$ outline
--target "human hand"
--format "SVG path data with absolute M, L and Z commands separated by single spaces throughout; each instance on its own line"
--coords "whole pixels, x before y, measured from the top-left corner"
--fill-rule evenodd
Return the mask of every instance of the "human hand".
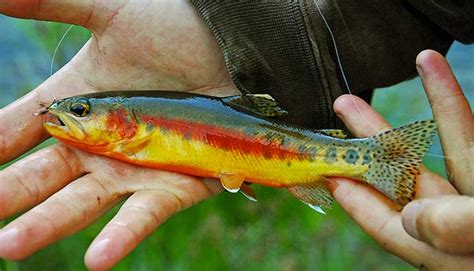
M 469 105 L 445 59 L 437 52 L 426 50 L 417 56 L 417 65 L 437 123 L 444 152 L 447 157 L 447 163 L 451 184 L 439 176 L 424 169 L 418 179 L 416 200 L 408 204 L 400 214 L 398 207 L 376 191 L 365 184 L 340 178 L 332 178 L 331 185 L 335 199 L 361 226 L 364 230 L 378 242 L 382 247 L 413 265 L 420 268 L 424 267 L 430 270 L 468 270 L 474 266 L 474 243 L 472 232 L 474 225 L 474 216 L 472 212 L 474 205 L 474 193 L 472 164 L 474 135 L 474 121 Z M 367 104 L 360 99 L 346 95 L 339 98 L 334 105 L 335 111 L 356 136 L 367 136 L 390 128 L 389 124 Z
M 222 54 L 208 28 L 187 1 L 35 1 L 31 0 L 19 1 L 9 0 L 0 2 L 0 13 L 18 17 L 71 23 L 84 26 L 92 31 L 93 36 L 74 58 L 59 71 L 23 98 L 0 110 L 0 164 L 7 162 L 30 149 L 48 136 L 42 126 L 41 118 L 32 115 L 40 109 L 38 102 L 95 91 L 119 89 L 177 89 L 213 95 L 232 95 L 238 92 L 232 83 L 225 67 Z M 127 254 L 169 216 L 221 190 L 219 183 L 202 181 L 192 177 L 139 167 L 75 150 L 58 143 L 29 156 L 0 172 L 0 220 L 33 207 L 0 231 L 0 256 L 9 259 L 21 259 L 48 245 L 85 227 L 122 199 L 129 197 L 113 220 L 106 226 L 90 246 L 85 258 L 86 266 L 94 269 L 111 267 Z

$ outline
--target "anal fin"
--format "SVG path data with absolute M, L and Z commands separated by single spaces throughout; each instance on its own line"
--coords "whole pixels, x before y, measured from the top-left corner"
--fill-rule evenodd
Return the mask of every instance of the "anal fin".
M 288 188 L 289 192 L 294 196 L 313 209 L 321 213 L 325 214 L 321 207 L 322 206 L 327 208 L 331 207 L 333 200 L 332 196 L 327 187 L 327 181 L 324 177 L 314 182 L 306 184 L 295 186 Z
M 151 134 L 150 134 L 143 137 L 129 141 L 125 140 L 124 141 L 119 143 L 120 148 L 123 153 L 129 156 L 135 155 L 135 154 L 139 152 L 143 149 L 150 143 L 151 139 Z

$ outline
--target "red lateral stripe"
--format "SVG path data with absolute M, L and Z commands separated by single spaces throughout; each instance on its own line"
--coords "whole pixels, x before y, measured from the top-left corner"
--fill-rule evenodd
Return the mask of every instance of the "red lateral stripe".
M 244 154 L 259 156 L 265 159 L 275 159 L 288 160 L 302 158 L 309 158 L 309 154 L 302 154 L 294 150 L 286 148 L 279 143 L 269 142 L 268 139 L 253 137 L 246 135 L 241 131 L 229 129 L 212 125 L 181 120 L 172 120 L 147 116 L 141 118 L 146 123 L 155 127 L 165 129 L 182 135 L 184 139 L 190 139 L 200 141 L 220 149 L 232 151 Z

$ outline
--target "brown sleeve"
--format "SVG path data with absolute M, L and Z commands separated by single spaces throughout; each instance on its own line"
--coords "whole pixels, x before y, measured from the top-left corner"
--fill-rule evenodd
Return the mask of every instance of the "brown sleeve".
M 472 29 L 472 25 L 468 26 L 471 16 L 465 20 L 451 21 L 448 11 L 442 20 L 434 21 L 438 17 L 428 4 L 416 4 L 415 2 L 426 3 L 434 1 L 400 0 L 388 1 L 366 0 L 226 1 L 191 0 L 210 27 L 222 49 L 229 72 L 235 84 L 242 92 L 261 93 L 270 93 L 289 113 L 288 120 L 301 125 L 318 128 L 336 127 L 340 125 L 332 110 L 332 104 L 339 94 L 347 93 L 336 58 L 336 53 L 331 36 L 315 3 L 319 6 L 334 35 L 341 61 L 351 88 L 355 94 L 363 94 L 365 90 L 391 85 L 415 76 L 415 57 L 422 49 L 431 48 L 446 54 L 455 37 L 472 39 L 472 33 L 465 33 L 460 36 L 451 30 L 457 25 L 460 33 Z
M 430 0 L 407 0 L 411 5 L 438 26 L 448 33 L 457 40 L 463 43 L 469 44 L 474 42 L 474 1 L 470 0 L 444 0 L 440 1 Z

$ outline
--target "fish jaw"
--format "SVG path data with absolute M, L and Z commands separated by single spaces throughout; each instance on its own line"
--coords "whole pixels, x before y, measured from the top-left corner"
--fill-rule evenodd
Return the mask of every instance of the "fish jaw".
M 92 138 L 85 134 L 82 125 L 76 121 L 70 118 L 64 117 L 59 117 L 58 114 L 49 112 L 49 113 L 43 115 L 43 126 L 50 135 L 67 145 L 80 149 L 84 151 L 99 154 L 103 154 L 109 152 L 111 148 L 109 142 L 100 142 Z
M 43 116 L 44 126 L 48 133 L 55 137 L 65 138 L 79 140 L 83 140 L 86 136 L 83 129 L 82 125 L 77 121 L 69 117 L 64 114 L 53 112 L 55 113 L 49 112 Z

